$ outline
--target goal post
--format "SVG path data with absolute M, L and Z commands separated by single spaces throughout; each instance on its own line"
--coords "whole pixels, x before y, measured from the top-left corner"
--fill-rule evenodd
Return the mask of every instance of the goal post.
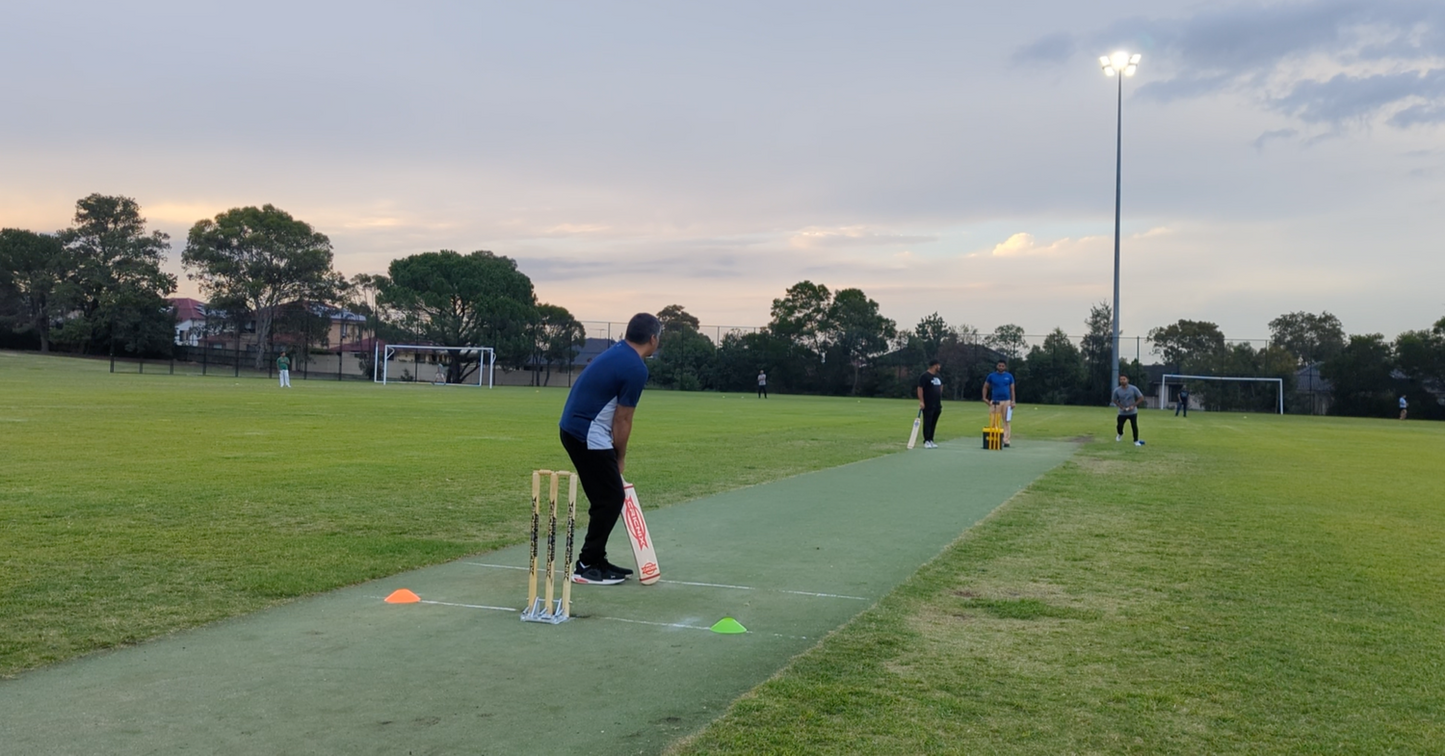
M 1284 382 L 1282 378 L 1260 377 L 1241 377 L 1164 374 L 1161 381 L 1159 391 L 1159 406 L 1161 410 L 1167 409 L 1168 403 L 1168 388 L 1173 378 L 1175 383 L 1186 381 L 1256 382 L 1275 383 L 1277 390 L 1277 398 L 1276 405 L 1278 414 L 1284 415 Z
M 374 382 L 386 385 L 390 382 L 412 382 L 431 383 L 435 385 L 463 385 L 494 388 L 496 354 L 494 348 L 475 346 L 452 347 L 428 345 L 386 344 L 374 346 Z M 475 381 L 471 380 L 471 371 L 462 374 L 459 383 L 448 383 L 443 370 L 445 364 L 439 359 L 429 362 L 421 362 L 416 357 L 423 354 L 434 354 L 439 357 L 455 355 L 459 357 L 476 356 Z M 410 379 L 392 377 L 390 370 L 391 364 L 399 353 L 411 352 L 414 356 L 412 363 L 414 370 Z M 434 375 L 423 375 L 421 365 L 432 365 L 435 370 Z

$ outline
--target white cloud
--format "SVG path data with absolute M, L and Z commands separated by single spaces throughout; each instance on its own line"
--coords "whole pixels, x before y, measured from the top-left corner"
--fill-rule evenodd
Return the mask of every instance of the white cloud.
M 1064 237 L 1045 244 L 1040 244 L 1031 233 L 1021 232 L 1012 235 L 1002 242 L 994 246 L 989 254 L 994 257 L 1067 257 L 1093 254 L 1106 247 L 1112 248 L 1112 236 L 1087 236 L 1076 239 Z M 1129 236 L 1130 241 L 1152 238 L 1169 234 L 1170 230 L 1164 227 L 1157 227 L 1141 233 L 1136 233 Z
M 863 225 L 828 228 L 813 226 L 796 231 L 789 236 L 789 244 L 796 249 L 808 249 L 822 247 L 913 245 L 936 241 L 937 237 L 925 235 L 909 235 Z

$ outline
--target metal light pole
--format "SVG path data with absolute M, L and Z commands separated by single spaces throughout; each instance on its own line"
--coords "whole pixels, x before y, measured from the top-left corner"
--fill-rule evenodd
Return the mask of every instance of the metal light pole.
M 1111 391 L 1118 385 L 1119 371 L 1120 307 L 1120 240 L 1122 161 L 1122 79 L 1135 73 L 1141 58 L 1140 54 L 1130 54 L 1124 51 L 1116 51 L 1110 55 L 1098 58 L 1106 76 L 1118 78 L 1116 154 L 1116 200 L 1111 352 Z

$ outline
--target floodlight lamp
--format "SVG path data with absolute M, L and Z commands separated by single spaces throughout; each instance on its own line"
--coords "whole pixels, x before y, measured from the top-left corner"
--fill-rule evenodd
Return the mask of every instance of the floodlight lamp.
M 1133 54 L 1128 61 L 1131 66 L 1137 66 L 1141 60 L 1142 57 L 1141 54 Z
M 1117 70 L 1122 70 L 1130 64 L 1130 55 L 1126 52 L 1121 50 L 1113 53 L 1109 56 L 1110 64 Z
M 1107 66 L 1103 69 L 1106 76 L 1111 77 L 1115 76 L 1118 72 L 1111 66 Z
M 1136 73 L 1137 69 L 1137 65 L 1132 65 L 1132 64 L 1124 69 L 1123 74 L 1126 76 L 1132 76 Z
M 1107 56 L 1101 56 L 1099 59 L 1102 68 L 1107 69 L 1111 67 L 1111 59 Z

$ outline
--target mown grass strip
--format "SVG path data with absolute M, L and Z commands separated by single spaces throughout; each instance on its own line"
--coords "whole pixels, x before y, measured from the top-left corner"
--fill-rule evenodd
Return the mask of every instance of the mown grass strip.
M 1445 452 L 1440 426 L 1380 421 L 1199 415 L 1185 422 L 1146 416 L 1147 448 L 1097 442 L 980 524 L 901 588 L 736 704 L 715 724 L 671 752 L 678 754 L 1119 753 L 1439 753 L 1445 732 L 1445 520 L 1437 483 Z
M 555 427 L 567 390 L 374 385 L 293 379 L 293 389 L 284 392 L 268 380 L 108 373 L 105 362 L 0 352 L 0 676 L 255 610 L 302 596 L 521 542 L 527 526 L 530 469 L 568 466 Z M 900 450 L 917 407 L 905 401 L 682 393 L 648 391 L 639 410 L 628 472 L 651 508 Z M 940 438 L 965 430 L 945 423 Z

